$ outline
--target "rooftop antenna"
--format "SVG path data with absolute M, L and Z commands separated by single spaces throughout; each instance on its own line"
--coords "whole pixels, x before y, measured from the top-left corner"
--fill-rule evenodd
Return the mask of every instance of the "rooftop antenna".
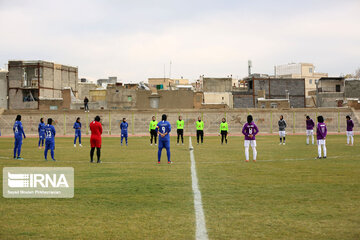
M 171 69 L 172 63 L 170 59 L 170 63 L 169 74 L 169 79 L 171 79 Z
M 250 60 L 248 60 L 248 74 L 249 78 L 251 75 L 252 61 Z

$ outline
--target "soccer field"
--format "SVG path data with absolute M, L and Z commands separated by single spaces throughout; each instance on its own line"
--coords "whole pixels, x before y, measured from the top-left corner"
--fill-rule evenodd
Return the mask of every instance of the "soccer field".
M 189 151 L 189 138 L 185 137 L 185 145 L 176 145 L 176 139 L 171 137 L 171 153 L 173 164 L 167 165 L 165 148 L 161 164 L 157 164 L 157 147 L 149 145 L 149 137 L 129 137 L 129 147 L 120 147 L 120 138 L 103 138 L 101 164 L 89 164 L 89 138 L 83 138 L 84 148 L 73 148 L 73 138 L 56 138 L 55 162 L 43 160 L 43 150 L 37 149 L 37 138 L 28 138 L 24 140 L 22 154 L 23 160 L 12 160 L 13 138 L 0 138 L 0 166 L 5 167 L 73 167 L 75 171 L 75 196 L 69 199 L 0 199 L 0 239 L 195 239 L 196 226 Z M 317 146 L 305 144 L 305 136 L 288 136 L 286 145 L 278 146 L 278 136 L 257 136 L 258 162 L 244 162 L 243 137 L 230 136 L 228 145 L 220 145 L 220 137 L 205 137 L 204 145 L 196 145 L 196 139 L 192 137 L 198 182 L 201 193 L 207 233 L 210 239 L 360 239 L 360 151 L 358 142 L 352 147 L 346 145 L 346 136 L 330 135 L 327 139 L 328 159 L 314 160 L 317 155 Z

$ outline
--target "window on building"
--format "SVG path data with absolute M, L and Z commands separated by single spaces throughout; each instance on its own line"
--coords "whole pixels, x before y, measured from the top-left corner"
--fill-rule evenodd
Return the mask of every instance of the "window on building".
M 132 96 L 130 94 L 128 97 L 128 102 L 131 102 L 132 100 Z
M 35 68 L 35 77 L 41 77 L 42 75 L 42 69 L 40 68 Z
M 116 92 L 117 93 L 120 91 L 117 89 Z
M 271 108 L 277 108 L 277 103 L 271 103 L 270 107 L 271 105 Z
M 309 73 L 312 73 L 313 72 L 313 68 L 309 68 Z
M 312 79 L 309 79 L 309 84 L 312 84 Z
M 222 100 L 224 100 L 224 97 L 222 97 Z

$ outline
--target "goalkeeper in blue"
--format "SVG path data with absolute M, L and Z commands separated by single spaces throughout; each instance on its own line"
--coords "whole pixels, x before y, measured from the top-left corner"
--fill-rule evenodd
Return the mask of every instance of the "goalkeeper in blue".
M 73 127 L 75 130 L 74 146 L 75 148 L 76 146 L 76 141 L 78 137 L 79 140 L 79 146 L 82 147 L 81 140 L 81 129 L 82 125 L 81 127 L 80 117 L 79 116 L 76 120 L 76 121 L 73 126 Z
M 55 142 L 55 138 L 56 132 L 54 127 L 52 124 L 52 120 L 53 119 L 49 118 L 45 127 L 45 149 L 44 153 L 45 161 L 47 161 L 47 154 L 49 149 L 51 152 L 51 157 L 53 161 L 56 161 L 54 157 Z
M 20 157 L 23 138 L 23 137 L 26 138 L 21 121 L 21 115 L 17 115 L 16 120 L 13 127 L 14 136 L 15 140 L 14 149 L 14 159 L 22 160 L 24 159 Z
M 45 134 L 45 124 L 43 118 L 42 119 L 41 117 L 40 122 L 38 126 L 38 130 L 39 138 L 38 147 L 40 150 L 43 146 L 44 148 Z M 41 147 L 40 145 L 41 143 Z
M 157 128 L 156 128 L 159 135 L 158 154 L 158 163 L 160 163 L 162 150 L 164 148 L 166 148 L 167 154 L 168 164 L 170 164 L 172 163 L 170 159 L 170 138 L 171 126 L 169 122 L 167 121 L 167 117 L 164 113 L 162 116 L 162 121 L 161 121 L 157 124 Z
M 123 117 L 123 121 L 120 125 L 121 133 L 121 147 L 123 144 L 123 140 L 125 137 L 125 142 L 127 147 L 128 145 L 128 124 L 125 117 L 124 119 Z

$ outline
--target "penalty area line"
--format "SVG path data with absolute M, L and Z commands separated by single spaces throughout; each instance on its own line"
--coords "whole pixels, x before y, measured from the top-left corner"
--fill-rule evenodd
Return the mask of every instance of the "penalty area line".
M 198 180 L 196 170 L 196 164 L 195 160 L 193 147 L 192 145 L 191 136 L 189 136 L 189 146 L 191 165 L 191 166 L 192 188 L 194 197 L 194 206 L 196 221 L 196 240 L 208 240 L 208 236 L 206 228 L 205 217 L 203 209 L 202 199 L 200 190 L 198 184 Z

